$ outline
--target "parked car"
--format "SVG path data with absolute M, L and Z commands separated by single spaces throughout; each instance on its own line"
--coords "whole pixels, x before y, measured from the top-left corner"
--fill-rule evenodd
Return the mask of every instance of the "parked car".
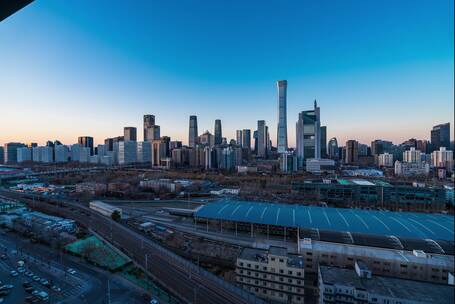
M 74 269 L 70 268 L 66 270 L 68 271 L 67 272 L 73 275 L 77 273 L 76 272 Z
M 18 272 L 14 270 L 12 270 L 11 272 L 10 270 L 10 275 L 13 276 L 13 277 L 18 276 Z
M 15 286 L 10 284 L 7 284 L 0 286 L 0 290 L 7 290 L 15 288 L 13 287 Z
M 33 281 L 40 281 L 40 277 L 36 275 L 35 275 L 32 277 Z
M 61 288 L 55 285 L 54 285 L 50 288 L 54 291 L 57 292 L 61 292 Z

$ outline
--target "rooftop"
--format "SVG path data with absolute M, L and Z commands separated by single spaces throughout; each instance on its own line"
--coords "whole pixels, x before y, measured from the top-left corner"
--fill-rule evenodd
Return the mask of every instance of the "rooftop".
M 388 236 L 392 235 L 398 237 L 417 239 L 426 239 L 454 241 L 454 217 L 449 215 L 383 211 L 354 209 L 333 208 L 285 204 L 239 201 L 228 199 L 206 204 L 194 213 L 196 218 L 207 218 L 228 221 L 233 221 L 287 227 L 294 227 L 332 231 L 342 231 L 372 235 Z
M 370 278 L 360 278 L 354 270 L 334 267 L 320 266 L 320 271 L 324 284 L 330 284 L 348 286 L 366 290 L 368 293 L 391 298 L 415 301 L 419 303 L 454 303 L 454 286 L 435 284 L 417 281 L 394 278 L 374 275 Z
M 252 248 L 248 247 L 244 248 L 239 256 L 239 258 L 246 260 L 262 262 L 268 262 L 268 255 L 270 254 L 278 256 L 286 256 L 287 260 L 288 266 L 299 268 L 303 268 L 304 264 L 304 258 L 296 254 L 288 253 L 288 251 L 285 247 L 270 246 L 269 250 L 264 249 Z

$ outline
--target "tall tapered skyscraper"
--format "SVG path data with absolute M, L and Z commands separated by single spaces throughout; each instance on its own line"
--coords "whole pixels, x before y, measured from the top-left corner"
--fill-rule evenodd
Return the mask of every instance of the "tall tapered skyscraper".
M 189 138 L 188 143 L 190 147 L 195 147 L 198 142 L 198 131 L 197 120 L 197 116 L 193 115 L 191 115 L 189 121 Z
M 288 150 L 287 131 L 287 80 L 277 80 L 278 96 L 278 116 L 277 139 L 277 147 L 278 153 L 283 153 Z
M 215 127 L 214 132 L 215 140 L 214 138 L 215 144 L 216 145 L 220 145 L 222 142 L 222 130 L 221 121 L 220 119 L 216 119 L 215 122 Z

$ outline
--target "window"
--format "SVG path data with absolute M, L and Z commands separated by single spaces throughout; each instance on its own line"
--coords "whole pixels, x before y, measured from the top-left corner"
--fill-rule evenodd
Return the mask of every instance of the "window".
M 292 283 L 292 279 L 289 278 L 288 281 L 290 283 Z
M 283 263 L 285 261 L 283 259 L 279 259 L 279 262 Z
M 282 275 L 284 272 L 281 268 L 279 271 Z
M 259 266 L 257 265 L 255 265 L 255 269 L 259 269 Z
M 247 267 L 250 268 L 251 268 L 251 264 L 247 264 Z
M 292 276 L 293 272 L 289 270 L 288 273 L 290 276 L 291 274 Z
M 271 261 L 275 261 L 275 258 L 273 257 L 272 256 Z
M 279 281 L 283 282 L 283 278 L 281 277 L 280 276 Z
M 242 274 L 243 274 L 243 270 L 241 268 L 239 272 Z
M 265 267 L 264 265 L 263 270 L 266 271 L 267 269 L 266 265 Z
M 242 262 L 240 262 L 239 265 L 242 266 L 245 264 Z
M 297 276 L 301 276 L 301 272 L 297 272 Z

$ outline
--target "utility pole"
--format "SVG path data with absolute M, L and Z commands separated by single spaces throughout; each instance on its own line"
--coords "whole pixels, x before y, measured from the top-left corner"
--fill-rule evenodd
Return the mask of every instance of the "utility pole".
M 110 280 L 108 277 L 107 286 L 107 300 L 108 302 L 106 303 L 110 304 L 111 303 L 110 296 Z

